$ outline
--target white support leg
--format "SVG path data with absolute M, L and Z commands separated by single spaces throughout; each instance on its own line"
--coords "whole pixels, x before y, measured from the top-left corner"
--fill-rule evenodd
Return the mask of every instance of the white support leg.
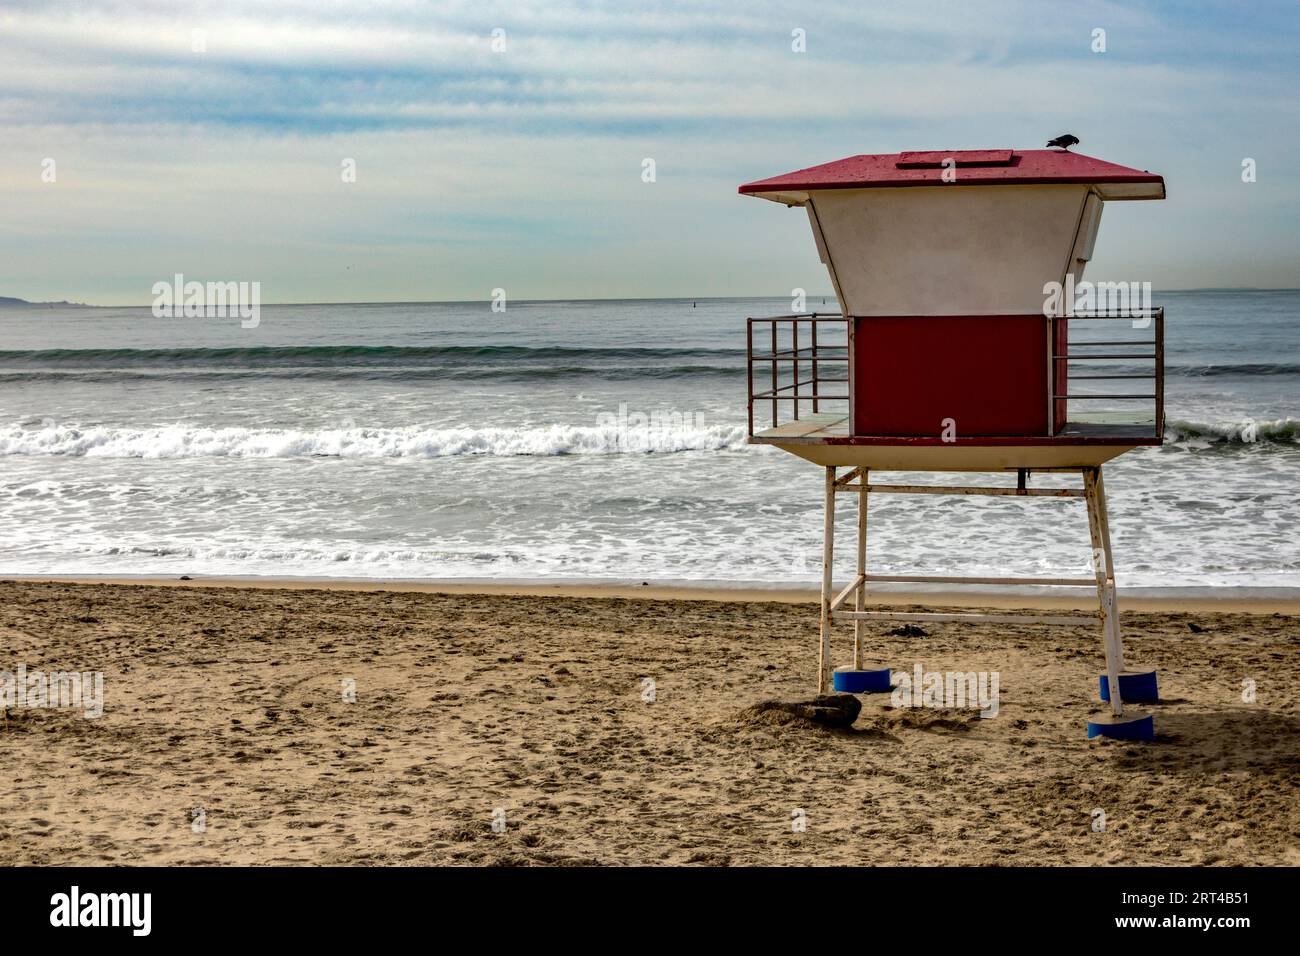
M 831 639 L 831 614 L 834 528 L 835 516 L 835 490 L 836 468 L 828 465 L 825 469 L 825 504 L 820 629 L 820 644 L 818 682 L 818 695 L 830 693 L 832 678 Z
M 1109 519 L 1103 471 L 1100 465 L 1097 469 L 1096 486 L 1101 530 L 1110 600 L 1109 608 L 1110 612 L 1109 617 L 1112 633 L 1112 638 L 1116 651 L 1118 669 L 1123 672 L 1126 665 L 1119 615 L 1117 596 L 1117 585 L 1115 577 L 1109 529 Z
M 1115 623 L 1115 608 L 1113 596 L 1113 576 L 1111 572 L 1108 530 L 1105 526 L 1105 512 L 1100 486 L 1100 469 L 1095 467 L 1082 468 L 1093 553 L 1093 559 L 1102 625 L 1110 702 L 1116 718 L 1123 715 L 1123 708 L 1119 682 L 1119 676 L 1122 666 L 1118 644 L 1118 629 Z
M 867 542 L 868 490 L 869 473 L 867 467 L 859 468 L 858 477 L 859 486 L 858 505 L 857 569 L 858 587 L 856 592 L 855 611 L 864 612 L 866 584 L 866 556 Z M 860 618 L 854 618 L 853 670 L 859 671 L 863 670 L 862 655 L 862 644 L 864 621 Z

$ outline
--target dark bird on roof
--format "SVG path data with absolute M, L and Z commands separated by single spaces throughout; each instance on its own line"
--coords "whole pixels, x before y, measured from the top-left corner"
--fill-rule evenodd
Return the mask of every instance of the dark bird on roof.
M 1080 140 L 1071 134 L 1066 133 L 1051 140 L 1045 145 L 1048 147 L 1058 147 L 1062 149 L 1068 149 L 1070 146 L 1079 144 Z

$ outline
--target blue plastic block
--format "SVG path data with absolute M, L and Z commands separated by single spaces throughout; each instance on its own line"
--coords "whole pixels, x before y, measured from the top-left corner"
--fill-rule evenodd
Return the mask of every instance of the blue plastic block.
M 1120 717 L 1107 716 L 1089 720 L 1087 726 L 1087 734 L 1089 739 L 1099 736 L 1120 740 L 1147 741 L 1154 740 L 1154 721 L 1151 715 L 1133 713 Z
M 852 670 L 837 670 L 833 672 L 833 686 L 835 691 L 843 693 L 873 693 L 890 692 L 892 689 L 890 668 L 885 669 L 856 671 Z
M 1140 672 L 1128 671 L 1119 674 L 1119 680 L 1121 697 L 1124 703 L 1159 703 L 1159 694 L 1157 684 L 1157 671 L 1152 670 Z M 1110 700 L 1108 675 L 1102 674 L 1099 679 L 1100 699 L 1107 702 Z

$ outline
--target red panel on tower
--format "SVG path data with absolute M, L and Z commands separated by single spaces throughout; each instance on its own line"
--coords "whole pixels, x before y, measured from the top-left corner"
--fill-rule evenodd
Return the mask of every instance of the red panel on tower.
M 1043 436 L 1047 434 L 1047 323 L 1042 315 L 987 316 L 856 317 L 853 342 L 854 382 L 854 431 L 855 435 L 944 437 L 945 420 L 951 419 L 957 439 L 981 436 Z

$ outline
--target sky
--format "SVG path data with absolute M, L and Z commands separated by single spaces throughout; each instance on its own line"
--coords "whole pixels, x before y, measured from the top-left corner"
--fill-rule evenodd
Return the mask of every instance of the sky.
M 0 0 L 0 295 L 106 304 L 148 304 L 153 283 L 178 273 L 202 281 L 259 281 L 264 302 L 487 300 L 498 287 L 513 299 L 810 294 L 830 291 L 803 213 L 735 193 L 740 183 L 851 155 L 915 149 L 1036 148 L 1067 130 L 1081 138 L 1080 152 L 1165 175 L 1167 201 L 1108 204 L 1089 278 L 1152 282 L 1157 289 L 1300 286 L 1300 192 L 1293 160 L 1300 154 L 1300 4 L 1043 2 L 583 3 L 574 0 L 358 3 L 311 0 L 32 3 Z M 1254 160 L 1256 180 L 1241 181 L 1246 159 Z M 654 182 L 643 181 L 644 160 L 654 160 Z

